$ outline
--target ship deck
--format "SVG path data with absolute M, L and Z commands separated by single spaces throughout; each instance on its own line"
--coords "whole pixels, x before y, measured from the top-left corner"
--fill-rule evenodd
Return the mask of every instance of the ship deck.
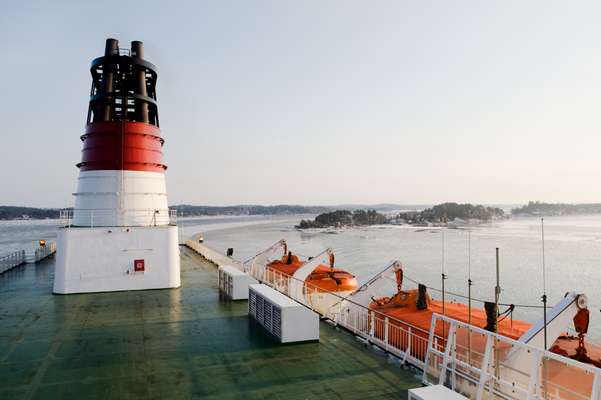
M 398 363 L 367 347 L 347 332 L 322 321 L 320 342 L 286 345 L 279 345 L 247 317 L 247 301 L 231 303 L 220 299 L 216 284 L 216 268 L 189 250 L 182 247 L 182 287 L 178 289 L 71 295 L 52 295 L 54 259 L 19 267 L 0 276 L 0 399 L 80 398 L 91 399 L 187 398 L 234 399 L 272 398 L 277 399 L 339 399 L 406 398 L 407 389 L 419 386 L 419 380 L 412 371 L 401 368 Z

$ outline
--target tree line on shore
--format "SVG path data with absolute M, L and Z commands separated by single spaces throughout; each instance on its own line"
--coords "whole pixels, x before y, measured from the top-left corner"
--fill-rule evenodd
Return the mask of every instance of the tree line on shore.
M 413 224 L 426 223 L 443 223 L 457 219 L 486 221 L 505 217 L 503 210 L 499 208 L 480 205 L 453 203 L 449 202 L 427 208 L 421 211 L 411 211 L 403 212 L 387 217 L 377 211 L 390 212 L 394 209 L 401 209 L 401 205 L 387 204 L 368 206 L 322 206 L 276 205 L 271 206 L 255 205 L 211 206 L 175 205 L 169 208 L 187 216 L 250 215 L 287 215 L 310 214 L 332 214 L 326 217 L 319 218 L 318 222 L 307 220 L 303 226 L 314 224 L 326 226 L 345 225 L 350 224 L 361 225 L 386 223 L 402 221 Z M 532 216 L 559 215 L 601 214 L 601 203 L 568 204 L 564 203 L 547 203 L 536 201 L 530 201 L 527 205 L 511 209 L 511 215 L 528 215 Z M 0 220 L 39 219 L 58 219 L 61 211 L 57 208 L 41 208 L 17 206 L 0 206 Z
M 444 203 L 419 211 L 402 212 L 394 215 L 388 216 L 379 213 L 374 210 L 338 210 L 320 214 L 313 220 L 301 220 L 297 228 L 302 229 L 370 225 L 395 223 L 418 224 L 440 224 L 444 225 L 451 221 L 463 220 L 466 223 L 475 221 L 479 222 L 502 218 L 504 217 L 504 211 L 496 207 L 488 207 L 480 205 L 451 203 Z
M 410 224 L 429 223 L 446 223 L 460 219 L 466 221 L 488 221 L 503 218 L 505 214 L 503 210 L 499 208 L 480 205 L 467 204 L 461 204 L 449 202 L 434 206 L 418 212 L 407 212 L 399 213 L 396 218 Z
M 512 209 L 511 212 L 514 215 L 540 215 L 544 216 L 557 215 L 572 215 L 595 214 L 601 213 L 601 203 L 574 204 L 558 203 L 547 203 L 536 201 L 530 201 L 527 205 Z
M 313 220 L 301 220 L 297 228 L 301 229 L 318 228 L 333 227 L 366 225 L 383 224 L 388 223 L 388 218 L 384 215 L 372 209 L 373 210 L 356 210 L 352 211 L 348 210 L 338 210 L 331 212 L 323 213 L 319 215 Z

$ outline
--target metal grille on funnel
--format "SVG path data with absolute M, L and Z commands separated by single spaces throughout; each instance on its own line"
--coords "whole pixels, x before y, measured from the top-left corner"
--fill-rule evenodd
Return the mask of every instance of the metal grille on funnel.
M 156 90 L 157 73 L 154 65 L 143 59 L 144 53 L 142 41 L 131 42 L 131 50 L 119 49 L 117 39 L 107 39 L 104 57 L 93 59 L 90 69 L 92 82 L 85 134 L 80 137 L 83 143 L 81 163 L 76 164 L 80 170 L 72 225 L 85 227 L 104 226 L 154 226 L 170 224 L 164 172 L 167 168 L 163 162 L 162 146 L 164 142 L 160 134 Z

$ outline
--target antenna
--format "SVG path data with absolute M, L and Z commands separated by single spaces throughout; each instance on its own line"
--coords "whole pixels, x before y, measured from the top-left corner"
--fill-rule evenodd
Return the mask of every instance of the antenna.
M 445 314 L 445 281 L 447 277 L 445 273 L 445 241 L 444 228 L 441 228 L 441 236 L 442 244 L 441 242 L 442 258 L 441 270 L 442 290 L 442 312 L 444 316 Z
M 495 304 L 494 308 L 495 318 L 494 333 L 496 334 L 494 342 L 495 360 L 495 375 L 498 379 L 499 375 L 499 370 L 500 364 L 498 352 L 498 318 L 499 300 L 501 291 L 500 282 L 500 277 L 499 254 L 499 249 L 498 246 L 495 250 L 496 260 L 496 275 L 495 298 Z
M 446 278 L 445 271 L 445 241 L 444 228 L 441 227 L 441 241 L 442 261 L 441 265 L 442 297 L 442 311 L 443 317 L 445 314 L 445 282 Z M 443 341 L 446 336 L 445 329 L 445 325 L 443 322 L 442 326 L 443 334 L 442 333 Z
M 471 325 L 471 287 L 473 283 L 471 279 L 471 230 L 468 230 L 468 324 Z
M 541 218 L 541 228 L 542 250 L 542 261 L 543 283 L 543 291 L 542 300 L 543 306 L 544 338 L 544 349 L 547 350 L 547 314 L 546 310 L 547 306 L 546 281 L 546 276 L 545 253 L 545 247 L 544 224 L 544 218 Z
M 468 230 L 468 289 L 468 323 L 470 327 L 468 331 L 468 359 L 471 364 L 471 354 L 472 350 L 471 343 L 472 334 L 471 329 L 472 322 L 471 321 L 471 288 L 472 284 L 471 275 L 471 230 Z

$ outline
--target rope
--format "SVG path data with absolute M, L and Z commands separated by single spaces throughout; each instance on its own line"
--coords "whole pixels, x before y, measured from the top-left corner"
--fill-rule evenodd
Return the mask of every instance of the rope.
M 530 308 L 541 309 L 544 307 L 540 305 L 517 304 L 507 303 L 499 303 L 499 305 L 509 307 Z M 467 296 L 460 294 L 455 293 L 445 290 L 445 294 L 448 294 L 457 297 L 465 299 L 469 299 Z M 419 284 L 421 283 L 404 274 L 404 279 L 408 280 L 415 284 Z M 435 292 L 442 293 L 440 289 L 432 287 L 425 285 L 427 289 L 435 291 Z M 471 300 L 477 302 L 484 303 L 489 300 L 485 300 L 472 297 Z
M 516 305 L 512 304 L 503 312 L 498 314 L 498 322 L 501 322 L 509 316 L 512 315 L 513 312 L 515 308 L 515 306 Z M 503 318 L 500 318 L 501 317 Z

